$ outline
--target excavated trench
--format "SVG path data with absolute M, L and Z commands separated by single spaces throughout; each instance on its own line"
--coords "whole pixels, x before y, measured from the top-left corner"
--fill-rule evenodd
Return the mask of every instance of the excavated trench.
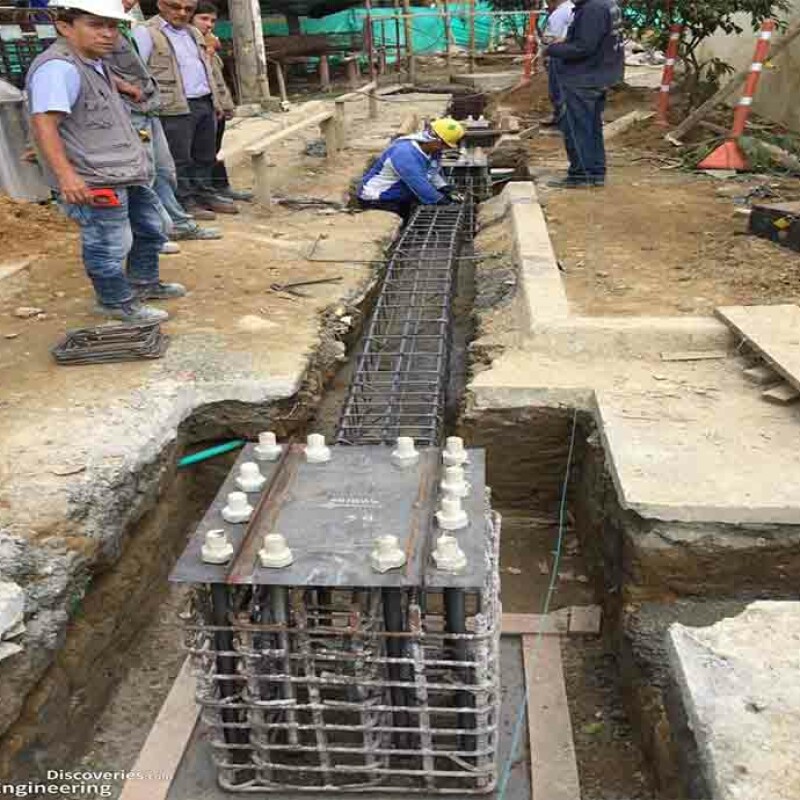
M 230 402 L 200 408 L 182 424 L 176 440 L 146 471 L 152 506 L 131 528 L 119 558 L 96 566 L 76 593 L 68 639 L 0 746 L 0 775 L 20 780 L 56 768 L 122 769 L 131 766 L 184 659 L 179 616 L 186 590 L 170 585 L 166 579 L 178 554 L 219 488 L 237 455 L 233 452 L 179 471 L 175 466 L 182 455 L 231 438 L 255 438 L 259 430 L 274 429 L 282 441 L 317 430 L 332 439 L 353 370 L 353 361 L 337 364 L 324 344 L 310 364 L 301 394 L 280 404 L 259 406 Z M 646 700 L 623 688 L 624 650 L 619 644 L 620 580 L 615 583 L 608 564 L 623 564 L 622 554 L 597 553 L 593 536 L 599 521 L 618 512 L 592 418 L 569 410 L 525 409 L 472 412 L 462 406 L 471 360 L 486 355 L 469 351 L 476 324 L 474 312 L 476 293 L 473 252 L 467 248 L 459 265 L 445 419 L 446 432 L 462 435 L 470 446 L 486 447 L 494 507 L 504 516 L 501 555 L 502 598 L 505 611 L 535 613 L 542 610 L 557 533 L 558 510 L 573 423 L 577 432 L 568 492 L 568 526 L 554 607 L 600 603 L 606 608 L 605 639 L 568 640 L 563 649 L 567 688 L 584 800 L 637 799 L 655 797 L 638 730 L 658 731 L 663 709 L 650 704 L 651 718 L 641 719 Z M 675 766 L 675 754 L 668 750 L 667 733 L 643 740 L 650 758 Z M 366 298 L 345 341 L 351 353 L 375 295 Z M 336 324 L 332 316 L 322 323 L 328 338 Z M 637 712 L 633 726 L 627 712 Z

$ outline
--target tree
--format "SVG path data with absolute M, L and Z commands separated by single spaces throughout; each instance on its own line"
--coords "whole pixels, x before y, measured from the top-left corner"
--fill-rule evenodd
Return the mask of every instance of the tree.
M 686 69 L 686 88 L 692 106 L 699 100 L 701 94 L 713 92 L 718 85 L 722 76 L 732 71 L 732 67 L 721 59 L 715 58 L 701 60 L 699 53 L 701 44 L 715 33 L 740 34 L 745 30 L 740 23 L 742 14 L 749 15 L 752 27 L 755 31 L 765 19 L 776 17 L 787 11 L 790 6 L 789 0 L 671 0 L 625 0 L 624 7 L 627 27 L 650 32 L 652 43 L 661 49 L 666 49 L 670 23 L 681 23 L 684 27 L 679 53 Z

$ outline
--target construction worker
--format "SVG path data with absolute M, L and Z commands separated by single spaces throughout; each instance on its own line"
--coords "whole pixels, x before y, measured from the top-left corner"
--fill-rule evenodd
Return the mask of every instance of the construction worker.
M 220 158 L 220 153 L 227 120 L 233 119 L 235 105 L 230 90 L 225 80 L 222 60 L 219 54 L 220 42 L 213 32 L 218 18 L 218 10 L 215 4 L 209 0 L 199 0 L 192 23 L 204 38 L 208 55 L 211 62 L 212 75 L 220 100 L 221 112 L 217 114 L 216 145 L 217 157 L 212 172 L 212 185 L 216 194 L 229 199 L 248 202 L 253 200 L 253 192 L 235 190 L 231 185 L 224 160 Z
M 564 41 L 572 18 L 574 7 L 572 0 L 551 0 L 548 4 L 548 15 L 542 37 L 542 41 L 546 46 L 558 42 Z M 548 81 L 548 90 L 553 110 L 552 118 L 542 123 L 544 127 L 558 127 L 562 98 L 556 73 L 557 61 L 551 58 L 547 61 Z
M 190 23 L 197 6 L 197 0 L 158 0 L 159 15 L 152 18 L 144 25 L 134 28 L 134 36 L 140 54 L 158 83 L 161 95 L 159 114 L 176 167 L 178 185 L 177 198 L 189 214 L 204 209 L 217 213 L 236 214 L 239 210 L 232 201 L 215 193 L 212 184 L 212 173 L 216 159 L 216 133 L 217 117 L 222 111 L 203 37 Z
M 573 18 L 564 41 L 551 44 L 546 49 L 547 56 L 555 61 L 555 78 L 563 97 L 559 122 L 570 163 L 566 177 L 550 182 L 550 185 L 566 188 L 588 186 L 603 186 L 606 175 L 606 161 L 603 137 L 603 115 L 607 90 L 622 80 L 624 73 L 624 46 L 622 32 L 622 16 L 616 0 L 574 0 Z
M 117 40 L 119 22 L 128 19 L 120 0 L 52 0 L 49 7 L 56 10 L 57 41 L 33 61 L 27 76 L 27 92 L 32 131 L 50 185 L 57 193 L 62 210 L 80 225 L 85 268 L 94 286 L 98 302 L 96 310 L 99 314 L 128 322 L 162 321 L 169 317 L 165 311 L 141 304 L 142 300 L 181 297 L 186 291 L 180 284 L 164 284 L 159 279 L 159 250 L 166 239 L 159 201 L 151 186 L 154 177 L 150 159 L 102 59 L 112 51 Z
M 141 58 L 129 24 L 121 23 L 119 27 L 119 35 L 113 51 L 104 59 L 119 92 L 129 111 L 135 130 L 139 131 L 154 163 L 155 171 L 154 188 L 163 206 L 168 219 L 168 235 L 174 239 L 219 239 L 223 235 L 217 230 L 212 228 L 202 229 L 181 207 L 174 193 L 177 186 L 175 165 L 157 112 L 160 105 L 160 96 L 158 87 L 148 68 Z M 122 0 L 123 9 L 130 15 L 139 7 L 136 0 Z M 165 248 L 169 246 L 169 250 L 162 248 L 162 252 L 175 252 L 174 242 L 166 242 Z
M 465 133 L 464 127 L 457 121 L 451 118 L 441 118 L 432 121 L 429 126 L 421 132 L 397 138 L 378 158 L 364 175 L 358 187 L 357 196 L 360 208 L 384 210 L 399 214 L 405 223 L 417 203 L 428 205 L 456 202 L 463 199 L 450 187 L 441 170 L 441 156 L 446 149 L 456 149 Z

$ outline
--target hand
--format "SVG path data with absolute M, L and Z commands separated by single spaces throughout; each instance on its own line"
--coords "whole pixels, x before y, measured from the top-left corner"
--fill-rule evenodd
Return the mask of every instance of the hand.
M 117 79 L 115 82 L 119 92 L 131 98 L 135 102 L 141 102 L 144 96 L 142 90 L 138 87 L 126 81 Z
M 60 192 L 67 203 L 77 205 L 91 205 L 93 202 L 93 197 L 86 183 L 75 173 L 59 179 L 59 184 Z
M 449 194 L 451 201 L 457 203 L 462 203 L 465 201 L 465 197 L 462 193 L 455 191 L 451 191 Z
M 228 121 L 233 119 L 234 117 L 234 112 L 230 110 L 228 110 L 224 112 L 224 119 Z

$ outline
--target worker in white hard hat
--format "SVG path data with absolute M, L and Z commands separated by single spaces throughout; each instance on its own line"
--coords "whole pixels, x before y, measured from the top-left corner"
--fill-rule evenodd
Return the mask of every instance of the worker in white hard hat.
M 457 202 L 464 199 L 449 185 L 441 170 L 441 156 L 446 149 L 457 149 L 465 131 L 460 122 L 450 118 L 435 119 L 421 132 L 396 139 L 378 158 L 364 175 L 358 188 L 357 197 L 360 208 L 384 210 L 398 214 L 406 222 L 416 204 L 430 205 Z
M 128 19 L 120 0 L 53 0 L 49 7 L 56 10 L 57 40 L 33 62 L 27 76 L 28 107 L 33 133 L 47 178 L 64 212 L 81 226 L 84 265 L 97 295 L 96 313 L 128 322 L 162 321 L 168 318 L 166 311 L 142 304 L 142 300 L 175 298 L 186 294 L 183 285 L 162 283 L 159 276 L 159 250 L 166 239 L 159 201 L 151 186 L 153 179 L 153 166 L 103 61 L 117 42 L 119 21 Z

